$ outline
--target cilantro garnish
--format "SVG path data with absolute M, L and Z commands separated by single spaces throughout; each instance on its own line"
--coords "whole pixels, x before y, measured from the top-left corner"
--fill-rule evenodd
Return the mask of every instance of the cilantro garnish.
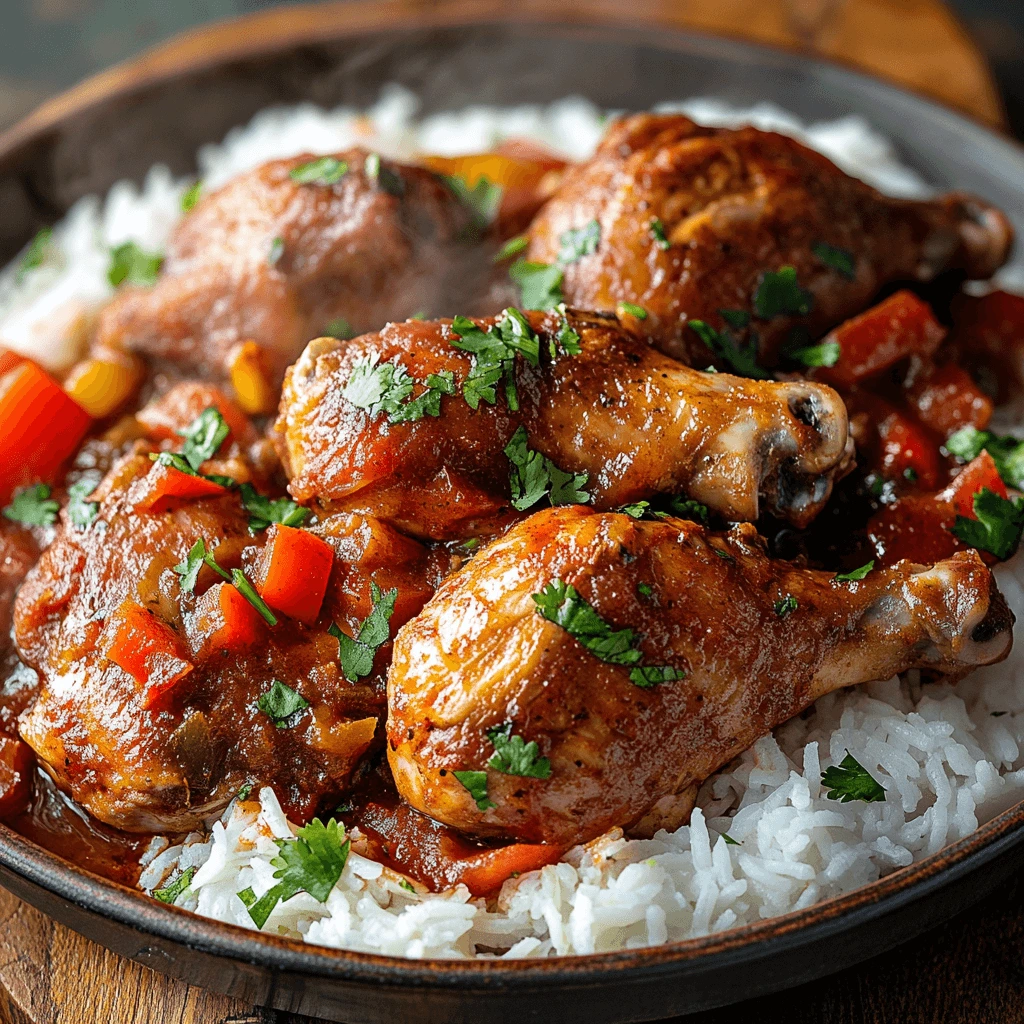
M 440 401 L 442 396 L 455 394 L 454 374 L 446 370 L 436 374 L 429 374 L 423 382 L 418 382 L 409 375 L 405 367 L 399 362 L 378 364 L 376 354 L 357 361 L 342 396 L 352 404 L 369 412 L 372 417 L 386 412 L 390 423 L 413 422 L 421 419 L 426 415 L 436 417 L 440 416 Z M 425 389 L 419 396 L 411 398 L 416 383 L 421 383 Z
M 709 512 L 706 506 L 694 500 L 673 496 L 669 502 L 669 511 L 654 508 L 651 502 L 642 500 L 623 506 L 619 510 L 635 519 L 642 520 L 648 517 L 662 519 L 673 516 L 703 523 L 707 523 Z
M 187 593 L 193 593 L 197 581 L 199 572 L 205 562 L 207 553 L 204 539 L 198 539 L 180 564 L 173 566 L 173 572 L 181 577 L 179 585 L 181 590 Z
M 230 580 L 236 588 L 246 599 L 269 625 L 276 626 L 278 622 L 277 618 L 252 585 L 241 570 L 236 568 L 231 570 Z
M 581 353 L 580 335 L 572 326 L 569 321 L 565 304 L 561 303 L 556 308 L 560 318 L 558 333 L 553 338 L 549 339 L 549 355 L 553 361 L 556 357 L 559 348 L 568 355 L 577 355 Z
M 203 539 L 199 539 L 192 547 L 184 560 L 173 568 L 174 572 L 181 577 L 180 588 L 187 593 L 193 593 L 200 569 L 204 563 L 225 580 L 233 584 L 269 625 L 276 627 L 278 620 L 240 569 L 235 568 L 228 572 L 217 563 L 212 550 L 208 550 Z
M 561 246 L 557 259 L 560 264 L 565 265 L 575 262 L 584 257 L 595 253 L 600 243 L 601 229 L 598 221 L 594 218 L 582 227 L 565 231 L 560 237 Z
M 835 365 L 841 355 L 841 347 L 838 340 L 830 340 L 813 345 L 787 350 L 786 355 L 791 359 L 808 367 L 830 367 Z
M 325 329 L 326 336 L 335 338 L 339 340 L 348 340 L 354 336 L 354 332 L 351 326 L 345 318 L 338 317 L 329 322 Z
M 786 618 L 798 608 L 798 601 L 792 594 L 788 594 L 774 602 L 774 608 L 775 614 L 782 619 Z
M 535 741 L 525 742 L 521 736 L 512 734 L 513 722 L 508 722 L 487 731 L 488 738 L 495 748 L 496 754 L 488 761 L 488 767 L 508 775 L 546 779 L 551 776 L 551 767 L 549 758 L 539 756 L 539 748 Z
M 520 425 L 504 449 L 504 453 L 512 464 L 510 479 L 512 504 L 518 511 L 526 511 L 547 495 L 552 505 L 587 503 L 590 499 L 589 493 L 583 489 L 587 485 L 588 473 L 574 474 L 562 470 L 543 454 L 529 448 L 526 428 Z
M 309 707 L 309 702 L 293 689 L 277 679 L 273 679 L 270 688 L 257 699 L 257 707 L 262 711 L 273 721 L 276 728 L 283 729 L 294 723 L 289 721 L 293 716 Z
M 230 432 L 230 428 L 217 408 L 212 406 L 207 408 L 186 428 L 177 432 L 185 441 L 181 453 L 193 471 L 197 472 L 204 462 L 213 458 Z
M 163 255 L 145 252 L 135 241 L 128 241 L 111 249 L 107 278 L 110 284 L 115 288 L 124 283 L 141 286 L 152 286 L 156 281 L 163 262 Z
M 236 800 L 243 802 L 247 800 L 251 794 L 253 789 L 253 783 L 247 782 L 240 788 L 236 794 Z
M 723 838 L 727 845 L 743 845 L 734 839 L 727 833 L 721 833 L 722 838 Z
M 253 533 L 266 529 L 272 522 L 294 527 L 301 526 L 309 514 L 309 509 L 299 505 L 287 498 L 271 499 L 259 493 L 248 483 L 244 483 L 239 487 L 242 506 L 249 515 L 249 528 Z
M 647 311 L 642 307 L 634 303 L 622 301 L 618 303 L 618 310 L 627 314 L 641 321 L 646 319 L 648 315 Z
M 875 567 L 875 560 L 871 559 L 863 566 L 846 573 L 838 573 L 834 576 L 834 580 L 838 582 L 850 582 L 863 580 Z
M 463 395 L 468 405 L 475 410 L 482 400 L 493 405 L 496 401 L 496 386 L 502 381 L 510 411 L 519 409 L 515 377 L 515 356 L 518 351 L 533 366 L 538 366 L 540 341 L 522 312 L 514 307 L 507 307 L 495 323 L 485 331 L 468 318 L 456 315 L 450 327 L 459 340 L 448 338 L 453 347 L 473 354 L 473 363 L 462 385 Z
M 1024 441 L 1011 435 L 997 435 L 989 431 L 979 430 L 971 425 L 957 431 L 945 440 L 944 446 L 948 452 L 966 461 L 972 460 L 984 450 L 989 452 L 1002 479 L 1009 485 L 1018 489 L 1024 488 Z
M 528 247 L 529 239 L 525 234 L 513 237 L 506 241 L 493 257 L 493 262 L 499 263 L 523 251 Z
M 1001 560 L 1007 558 L 1017 549 L 1024 531 L 1024 498 L 1005 499 L 986 488 L 973 495 L 973 508 L 977 519 L 957 515 L 952 531 L 959 539 L 969 546 L 991 553 Z
M 417 890 L 411 881 L 406 878 L 402 878 L 399 882 L 400 887 L 414 894 Z
M 532 595 L 539 614 L 544 618 L 560 627 L 600 660 L 613 665 L 632 666 L 629 675 L 631 682 L 642 688 L 682 678 L 684 673 L 669 666 L 639 666 L 643 654 L 636 646 L 637 634 L 629 627 L 615 631 L 579 593 L 574 586 L 556 578 L 539 593 Z
M 16 283 L 20 284 L 28 273 L 42 265 L 51 249 L 52 237 L 52 229 L 47 227 L 40 230 L 34 237 L 21 259 L 16 276 Z
M 94 491 L 98 483 L 96 479 L 86 477 L 78 481 L 68 489 L 68 502 L 66 509 L 69 518 L 73 525 L 81 529 L 85 529 L 92 524 L 98 514 L 99 508 L 99 503 L 86 500 L 89 494 Z
M 503 189 L 501 185 L 493 183 L 485 176 L 479 177 L 471 188 L 461 176 L 442 176 L 442 178 L 459 201 L 470 213 L 477 229 L 482 230 L 488 227 L 496 218 L 503 196 Z
M 653 598 L 653 589 L 650 584 L 643 582 L 639 582 L 636 589 L 639 595 L 646 598 Z
M 767 271 L 763 274 L 754 297 L 754 308 L 758 318 L 767 319 L 785 315 L 807 315 L 813 307 L 813 297 L 810 292 L 800 287 L 797 281 L 796 270 L 791 266 L 784 266 L 777 271 Z
M 636 502 L 622 506 L 619 511 L 635 519 L 640 520 L 644 519 L 648 513 L 655 514 L 652 509 L 649 501 L 641 500 Z
M 370 587 L 372 607 L 369 614 L 360 625 L 357 636 L 355 640 L 333 623 L 327 631 L 339 641 L 339 659 L 344 677 L 354 683 L 372 672 L 374 656 L 379 648 L 389 641 L 390 635 L 390 620 L 393 614 L 398 593 L 397 587 L 383 593 L 376 583 L 371 581 Z
M 158 453 L 149 453 L 149 459 L 158 465 L 166 466 L 191 476 L 199 476 L 182 454 L 167 451 L 163 451 Z
M 171 884 L 153 891 L 153 897 L 167 904 L 174 904 L 179 897 L 188 889 L 195 872 L 195 867 L 190 867 L 181 873 L 177 877 Z
M 198 179 L 183 192 L 180 201 L 180 207 L 183 213 L 188 213 L 196 206 L 200 198 L 203 186 L 202 180 Z
M 650 222 L 649 226 L 651 234 L 659 248 L 663 250 L 667 250 L 672 246 L 666 235 L 663 223 L 659 218 L 653 218 Z
M 3 515 L 8 519 L 26 526 L 42 527 L 51 525 L 56 521 L 60 506 L 56 500 L 51 499 L 51 488 L 47 484 L 40 483 L 20 490 L 15 493 L 10 504 L 3 509 Z
M 349 854 L 350 844 L 338 822 L 332 817 L 325 826 L 318 817 L 298 831 L 295 838 L 276 840 L 280 852 L 271 862 L 276 869 L 273 876 L 280 881 L 257 900 L 250 888 L 238 894 L 254 923 L 261 929 L 278 903 L 290 899 L 303 890 L 320 903 L 325 903 L 342 874 Z
M 770 375 L 757 364 L 758 344 L 756 336 L 752 336 L 748 341 L 742 344 L 734 338 L 728 327 L 716 330 L 702 320 L 690 320 L 689 325 L 714 355 L 730 366 L 734 372 L 740 375 L 757 379 L 769 379 Z M 742 312 L 721 310 L 720 314 L 729 322 L 724 314 Z M 734 322 L 738 322 L 738 318 L 733 318 Z
M 317 184 L 332 185 L 338 182 L 348 172 L 348 163 L 331 156 L 324 156 L 293 168 L 289 173 L 290 179 L 299 184 Z
M 396 197 L 401 197 L 405 191 L 405 182 L 399 174 L 382 163 L 380 156 L 376 153 L 370 153 L 366 158 L 364 165 L 364 171 L 366 176 L 386 192 Z
M 478 810 L 483 811 L 498 806 L 488 798 L 487 781 L 487 775 L 486 771 L 463 770 L 451 772 L 459 783 L 468 791 L 475 802 Z
M 553 309 L 565 300 L 561 288 L 564 275 L 562 267 L 556 263 L 551 264 L 529 261 L 520 257 L 509 269 L 510 278 L 519 286 L 521 293 L 521 302 L 524 308 L 538 310 Z
M 853 253 L 825 242 L 819 242 L 812 245 L 811 250 L 821 262 L 835 270 L 848 280 L 854 280 L 856 276 L 856 261 Z
M 284 253 L 284 242 L 283 238 L 279 236 L 275 236 L 271 241 L 267 255 L 267 261 L 269 265 L 274 266 L 279 262 Z
M 857 800 L 868 802 L 884 802 L 886 798 L 886 791 L 847 750 L 846 755 L 839 766 L 832 766 L 821 773 L 822 786 L 828 790 L 827 798 L 845 803 Z

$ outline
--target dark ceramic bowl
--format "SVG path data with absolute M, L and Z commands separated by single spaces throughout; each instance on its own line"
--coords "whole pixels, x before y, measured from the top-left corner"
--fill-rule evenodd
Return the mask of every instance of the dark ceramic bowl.
M 352 4 L 339 8 L 298 9 L 214 29 L 87 83 L 36 113 L 0 140 L 0 262 L 11 258 L 39 227 L 60 217 L 81 194 L 105 191 L 119 177 L 140 178 L 152 163 L 163 160 L 178 172 L 191 171 L 194 151 L 269 104 L 310 100 L 325 104 L 369 104 L 383 83 L 401 81 L 421 96 L 427 111 L 479 103 L 543 102 L 576 92 L 608 108 L 644 108 L 666 98 L 713 94 L 743 105 L 770 99 L 810 120 L 859 112 L 898 143 L 902 158 L 937 185 L 970 189 L 1002 207 L 1024 233 L 1024 152 L 1005 139 L 939 106 L 842 68 L 750 45 L 659 28 L 631 28 L 587 18 L 574 8 L 571 23 L 504 22 L 498 5 L 491 21 L 480 21 L 480 9 L 455 2 L 437 6 Z M 946 919 L 1001 884 L 1024 863 L 1024 805 L 1019 805 L 940 853 L 848 895 L 790 915 L 710 937 L 645 950 L 533 962 L 414 961 L 321 949 L 204 920 L 79 870 L 0 825 L 0 883 L 51 916 L 119 953 L 178 978 L 253 1001 L 355 1024 L 386 1021 L 491 1024 L 549 1019 L 565 1024 L 650 1020 L 719 1005 L 804 982 L 877 954 Z

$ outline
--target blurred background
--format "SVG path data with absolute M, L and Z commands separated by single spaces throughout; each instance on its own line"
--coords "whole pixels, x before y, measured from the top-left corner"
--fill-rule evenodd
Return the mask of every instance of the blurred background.
M 968 38 L 987 60 L 1003 102 L 1009 127 L 1024 138 L 1024 0 L 759 0 L 755 5 L 738 0 L 661 0 L 655 6 L 681 11 L 695 23 L 718 28 L 730 10 L 742 35 L 751 27 L 765 26 L 761 37 L 785 42 L 800 41 L 810 49 L 850 57 L 851 39 L 836 43 L 836 35 L 861 33 L 851 49 L 862 51 L 865 63 L 900 79 L 900 60 L 927 63 L 932 39 L 927 28 L 948 14 Z M 285 0 L 0 0 L 0 129 L 9 125 L 44 99 L 86 77 L 200 23 L 288 5 Z M 955 88 L 938 52 L 933 51 L 936 96 Z M 637 0 L 607 0 L 632 5 Z M 430 0 L 420 0 L 419 6 L 429 6 Z

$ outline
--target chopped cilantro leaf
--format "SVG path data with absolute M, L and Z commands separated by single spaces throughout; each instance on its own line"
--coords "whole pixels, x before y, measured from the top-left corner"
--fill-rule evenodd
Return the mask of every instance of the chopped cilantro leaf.
M 659 248 L 663 250 L 667 250 L 672 246 L 666 235 L 663 223 L 659 218 L 653 218 L 649 225 L 651 234 Z
M 177 431 L 185 440 L 181 454 L 196 473 L 204 462 L 214 457 L 230 432 L 230 428 L 216 407 L 207 407 L 187 428 Z
M 397 587 L 383 593 L 375 582 L 371 581 L 371 611 L 361 624 L 355 640 L 333 623 L 327 631 L 339 641 L 339 658 L 343 674 L 351 683 L 372 673 L 374 654 L 390 639 L 390 620 L 393 614 L 398 593 Z
M 399 883 L 402 888 L 410 892 L 415 893 L 416 889 L 414 885 L 410 880 L 406 878 L 402 878 Z
M 487 775 L 486 771 L 461 770 L 463 771 L 453 771 L 453 775 L 468 792 L 475 802 L 478 810 L 483 811 L 498 806 L 488 798 L 487 783 Z
M 422 384 L 425 390 L 414 399 L 411 394 L 418 382 L 409 375 L 405 367 L 399 362 L 378 363 L 373 355 L 357 361 L 342 396 L 356 407 L 366 410 L 372 417 L 384 412 L 391 423 L 418 421 L 426 415 L 439 417 L 441 396 L 456 393 L 453 372 L 445 370 L 437 374 L 430 374 Z
M 193 593 L 197 580 L 199 572 L 205 562 L 207 555 L 204 539 L 198 539 L 181 562 L 173 567 L 173 572 L 182 578 L 179 585 L 181 590 L 187 593 Z
M 685 673 L 670 666 L 636 666 L 630 670 L 629 676 L 632 683 L 641 688 L 649 688 L 660 683 L 676 681 L 685 677 Z
M 107 278 L 110 284 L 115 288 L 124 283 L 140 286 L 152 286 L 156 281 L 163 262 L 163 256 L 159 254 L 147 253 L 134 241 L 128 241 L 111 249 Z
M 793 595 L 788 594 L 774 602 L 774 610 L 776 615 L 780 618 L 784 619 L 794 612 L 798 607 L 798 601 Z
M 849 280 L 854 280 L 856 276 L 856 261 L 853 253 L 825 242 L 818 242 L 811 247 L 812 251 L 821 262 L 840 273 L 840 275 Z
M 167 904 L 174 904 L 179 897 L 188 889 L 195 872 L 195 867 L 190 867 L 181 873 L 177 877 L 171 884 L 152 892 L 155 898 Z
M 51 525 L 56 521 L 60 506 L 56 500 L 51 499 L 51 488 L 47 484 L 40 483 L 15 492 L 10 504 L 3 509 L 3 515 L 8 519 L 26 526 L 42 527 Z
M 766 271 L 763 275 L 754 297 L 754 309 L 760 319 L 769 319 L 786 315 L 806 315 L 811 311 L 813 304 L 813 297 L 810 292 L 800 287 L 797 281 L 796 270 L 791 266 L 784 266 L 777 271 Z
M 149 453 L 149 459 L 158 465 L 170 467 L 191 476 L 196 476 L 200 475 L 190 465 L 183 455 L 167 451 L 163 451 L 158 453 Z
M 299 184 L 317 184 L 332 185 L 338 182 L 348 172 L 348 163 L 331 156 L 325 156 L 302 164 L 292 169 L 289 173 L 291 180 Z
M 460 203 L 471 213 L 474 224 L 478 230 L 483 230 L 491 224 L 497 215 L 503 195 L 503 189 L 501 185 L 493 183 L 485 176 L 480 176 L 471 188 L 461 176 L 441 176 Z
M 561 303 L 555 308 L 560 317 L 559 329 L 557 335 L 549 341 L 549 353 L 552 359 L 555 359 L 559 348 L 568 355 L 577 355 L 582 352 L 580 335 L 575 330 L 569 321 L 565 304 Z
M 564 301 L 561 286 L 564 274 L 562 267 L 558 263 L 550 264 L 530 261 L 520 258 L 509 269 L 510 278 L 519 286 L 521 293 L 521 302 L 524 308 L 538 310 L 545 310 L 554 308 Z
M 998 435 L 988 431 L 979 430 L 972 426 L 967 426 L 950 435 L 943 444 L 946 450 L 961 459 L 969 461 L 978 456 L 983 450 L 989 452 L 1002 479 L 1009 485 L 1017 489 L 1024 489 L 1024 441 L 1011 435 Z
M 464 399 L 471 408 L 478 409 L 481 400 L 493 405 L 497 400 L 496 386 L 503 382 L 507 402 L 512 411 L 519 410 L 515 376 L 515 354 L 520 352 L 531 365 L 538 366 L 540 341 L 522 312 L 514 307 L 506 307 L 494 325 L 485 331 L 469 318 L 458 316 L 454 318 L 451 327 L 458 340 L 448 338 L 453 347 L 471 353 L 474 361 L 462 387 Z
M 828 790 L 827 798 L 845 803 L 857 800 L 868 802 L 884 802 L 886 798 L 886 791 L 847 750 L 846 755 L 839 766 L 832 766 L 821 773 L 821 782 L 823 787 Z
M 707 506 L 692 499 L 686 499 L 676 496 L 670 499 L 669 506 L 671 513 L 677 517 L 691 520 L 707 524 L 709 514 Z
M 253 906 L 257 901 L 254 891 L 251 886 L 250 886 L 236 893 L 236 895 L 247 909 Z
M 16 275 L 16 283 L 20 284 L 28 273 L 42 265 L 51 249 L 52 237 L 52 229 L 48 227 L 42 229 L 36 234 L 26 250 L 20 261 Z
M 535 741 L 525 742 L 521 736 L 512 734 L 513 723 L 509 722 L 486 731 L 488 738 L 495 748 L 496 754 L 488 761 L 488 767 L 508 775 L 546 779 L 551 776 L 551 767 L 549 758 L 539 756 L 539 747 Z
M 240 802 L 243 802 L 247 800 L 251 794 L 253 789 L 253 783 L 247 782 L 239 789 L 236 795 L 236 799 Z
M 741 343 L 735 339 L 728 327 L 718 331 L 702 320 L 690 320 L 689 325 L 708 348 L 737 374 L 756 379 L 769 379 L 770 375 L 757 364 L 758 350 L 757 338 L 752 336 L 746 343 Z
M 500 263 L 511 257 L 520 253 L 528 247 L 529 239 L 526 235 L 519 235 L 507 240 L 498 251 L 493 258 L 494 263 Z
M 266 529 L 272 522 L 294 527 L 300 527 L 309 514 L 309 509 L 299 505 L 287 498 L 271 499 L 257 492 L 251 484 L 243 483 L 240 487 L 240 495 L 242 506 L 249 515 L 249 531 L 257 532 Z
M 70 520 L 74 526 L 84 529 L 91 525 L 98 514 L 99 508 L 99 503 L 86 500 L 95 489 L 98 483 L 97 479 L 90 477 L 84 477 L 71 486 L 68 491 L 69 501 L 66 509 Z
M 863 566 L 846 573 L 837 573 L 833 579 L 838 582 L 850 582 L 863 580 L 875 567 L 875 560 L 871 559 Z
M 721 837 L 723 838 L 727 845 L 743 845 L 734 839 L 727 833 L 721 833 Z
M 651 585 L 644 582 L 637 583 L 637 591 L 640 596 L 647 598 L 653 598 L 653 589 Z
M 722 308 L 718 312 L 727 325 L 737 330 L 744 330 L 749 326 L 751 318 L 749 312 L 743 309 Z
M 647 311 L 642 307 L 634 303 L 622 301 L 618 305 L 618 312 L 627 314 L 641 321 L 646 319 L 648 315 Z
M 276 626 L 278 621 L 275 615 L 240 569 L 231 569 L 231 581 L 235 587 L 255 609 L 270 626 Z
M 183 562 L 173 567 L 173 571 L 182 577 L 181 588 L 186 592 L 193 592 L 201 565 L 205 564 L 226 581 L 232 583 L 239 592 L 255 609 L 270 626 L 277 626 L 278 619 L 267 605 L 241 570 L 236 568 L 228 572 L 217 563 L 212 550 L 206 548 L 205 542 L 200 538 L 193 546 Z
M 276 869 L 274 877 L 278 882 L 257 900 L 253 901 L 254 895 L 250 888 L 237 894 L 247 908 L 252 921 L 261 929 L 278 903 L 289 899 L 304 890 L 320 903 L 325 903 L 341 876 L 349 855 L 350 844 L 338 822 L 332 817 L 325 826 L 318 817 L 298 831 L 294 839 L 276 840 L 280 853 L 270 862 Z
M 832 340 L 813 345 L 796 348 L 785 352 L 788 357 L 808 367 L 830 367 L 835 365 L 841 354 L 840 341 Z
M 650 503 L 644 499 L 636 502 L 622 506 L 619 511 L 635 519 L 640 520 L 644 519 L 647 514 L 652 511 Z
M 303 697 L 290 687 L 274 678 L 269 689 L 257 699 L 257 707 L 270 718 L 278 729 L 283 729 L 289 727 L 289 720 L 299 712 L 307 709 L 310 705 Z
M 353 329 L 347 320 L 342 317 L 338 317 L 329 322 L 325 330 L 326 336 L 335 338 L 339 340 L 347 340 L 354 336 Z
M 960 540 L 972 547 L 991 553 L 1001 560 L 1009 557 L 1018 548 L 1024 528 L 1024 498 L 1004 499 L 986 487 L 972 497 L 976 520 L 958 514 L 951 530 Z
M 510 479 L 512 503 L 518 511 L 526 511 L 547 495 L 552 505 L 587 503 L 591 497 L 585 489 L 588 478 L 588 474 L 572 474 L 561 469 L 545 456 L 529 447 L 526 428 L 520 425 L 505 448 L 504 453 L 512 464 Z
M 268 251 L 267 257 L 267 261 L 271 266 L 275 266 L 283 256 L 285 247 L 283 238 L 279 236 L 275 236 L 271 241 Z
M 560 237 L 561 247 L 558 256 L 558 262 L 564 266 L 596 252 L 600 243 L 601 231 L 599 222 L 594 218 L 582 227 L 565 231 Z
M 200 198 L 203 187 L 202 179 L 198 179 L 187 188 L 182 195 L 180 201 L 180 207 L 183 213 L 188 213 L 196 206 Z
M 364 171 L 367 177 L 374 182 L 384 191 L 396 197 L 401 197 L 405 191 L 405 183 L 403 179 L 397 172 L 383 164 L 378 153 L 370 153 L 366 158 L 364 165 Z

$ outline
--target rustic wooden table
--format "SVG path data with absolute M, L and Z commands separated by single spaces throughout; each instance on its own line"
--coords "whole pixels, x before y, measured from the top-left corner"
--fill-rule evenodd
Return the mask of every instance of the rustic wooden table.
M 860 1024 L 1024 1024 L 1024 880 L 939 929 L 898 950 L 799 989 L 686 1019 L 688 1024 L 727 1024 L 751 1018 L 766 1024 Z M 639 6 L 661 21 L 808 49 L 853 64 L 934 97 L 998 127 L 1002 122 L 1002 109 L 991 74 L 977 49 L 941 0 L 657 0 Z M 317 1024 L 309 1018 L 254 1007 L 168 979 L 113 954 L 57 924 L 0 889 L 0 1023 L 11 1024 Z M 842 945 L 821 949 L 821 956 L 841 967 Z M 317 17 L 317 12 L 292 11 L 269 17 Z M 625 0 L 606 0 L 611 7 Z

